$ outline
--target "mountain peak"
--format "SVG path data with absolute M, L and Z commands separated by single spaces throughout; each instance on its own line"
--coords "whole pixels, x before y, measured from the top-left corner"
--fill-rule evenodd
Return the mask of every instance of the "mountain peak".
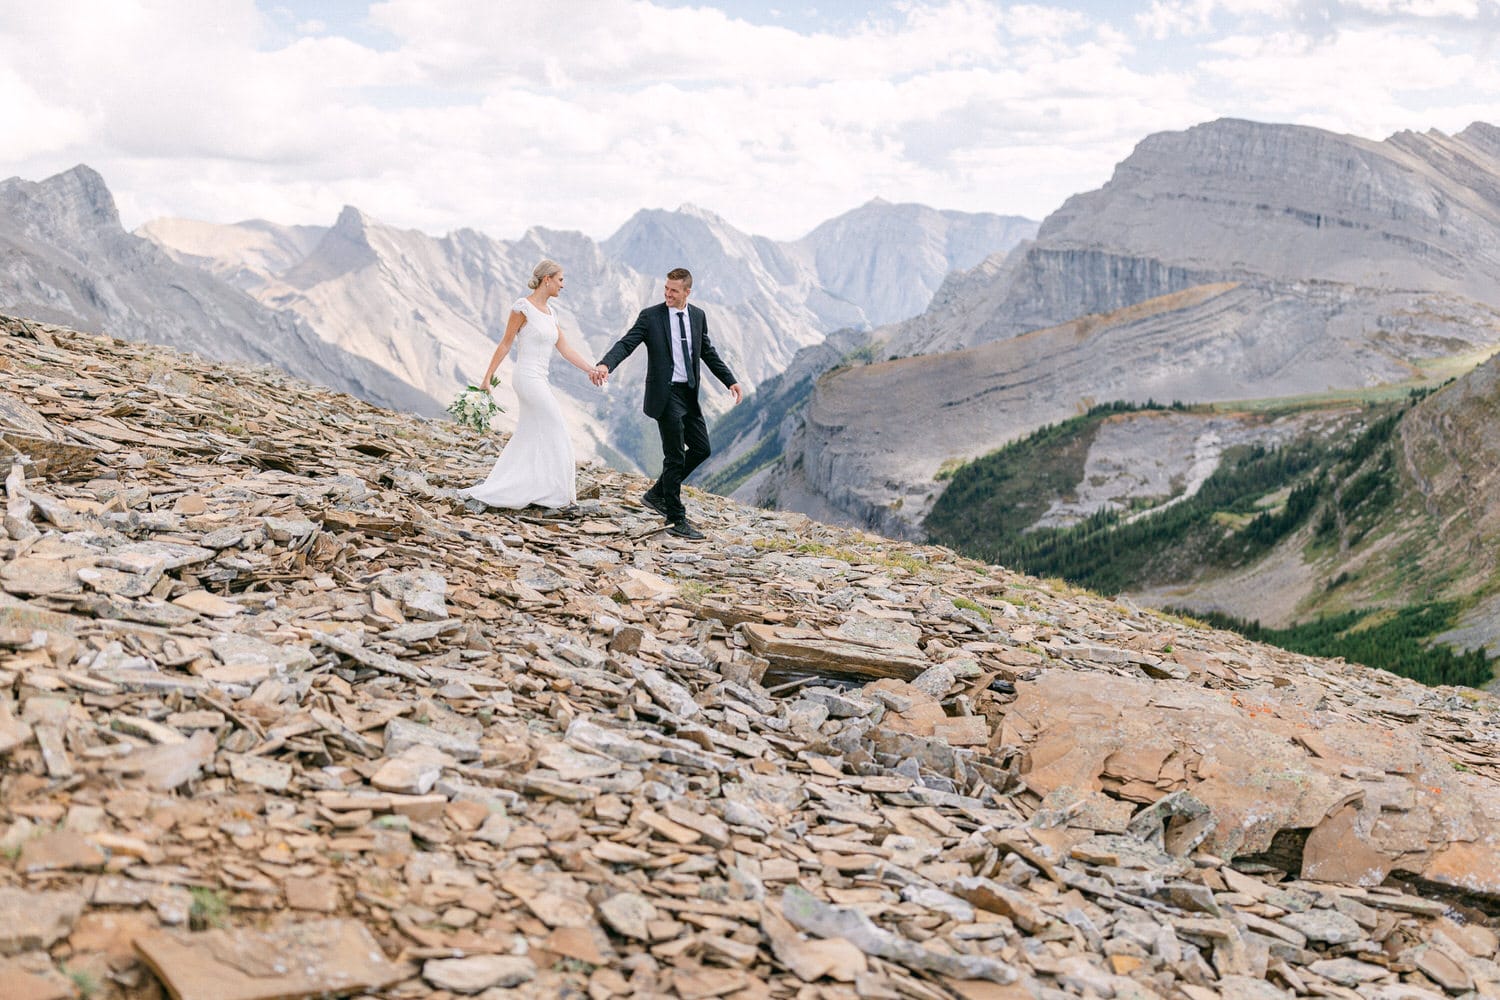
M 1492 156 L 1500 158 L 1500 127 L 1485 122 L 1475 121 L 1457 134 L 1455 138 L 1469 145 L 1477 148 Z
M 351 205 L 344 205 L 332 229 L 346 238 L 353 238 L 363 241 L 368 227 L 373 220 L 358 208 Z
M 374 221 L 357 208 L 345 204 L 334 225 L 323 236 L 311 253 L 285 274 L 284 279 L 294 287 L 305 289 L 335 276 L 357 270 L 378 261 L 378 255 L 370 241 L 370 227 Z
M 84 164 L 80 164 L 67 171 L 57 174 L 38 183 L 35 188 L 38 198 L 62 216 L 92 228 L 121 228 L 117 206 L 103 177 L 92 168 Z
M 682 214 L 692 215 L 700 217 L 712 217 L 717 218 L 716 214 L 709 210 L 692 202 L 683 202 L 676 211 Z

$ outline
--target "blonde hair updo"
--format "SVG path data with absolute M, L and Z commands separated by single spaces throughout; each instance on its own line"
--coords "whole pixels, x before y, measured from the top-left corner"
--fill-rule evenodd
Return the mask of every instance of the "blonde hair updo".
M 550 276 L 562 272 L 562 267 L 554 261 L 545 258 L 535 266 L 532 277 L 528 283 L 528 288 L 533 289 L 538 288 L 542 281 Z

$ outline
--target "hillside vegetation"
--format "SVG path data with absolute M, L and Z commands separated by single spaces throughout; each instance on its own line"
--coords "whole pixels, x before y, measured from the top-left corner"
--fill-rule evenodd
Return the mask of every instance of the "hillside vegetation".
M 1411 579 L 1392 579 L 1378 559 L 1359 571 L 1347 569 L 1364 550 L 1389 548 L 1415 519 L 1400 510 L 1409 491 L 1402 480 L 1396 429 L 1426 393 L 1415 390 L 1398 402 L 1369 402 L 1341 435 L 1305 434 L 1276 447 L 1244 446 L 1229 449 L 1202 486 L 1144 510 L 1104 507 L 1077 524 L 1039 528 L 1038 523 L 1056 498 L 1065 498 L 1085 478 L 1085 460 L 1103 422 L 1123 413 L 1139 413 L 1153 408 L 1111 404 L 1041 430 L 957 470 L 925 523 L 932 540 L 979 558 L 1108 593 L 1183 584 L 1233 571 L 1251 570 L 1278 546 L 1290 547 L 1322 574 L 1322 584 L 1298 612 L 1299 623 L 1289 628 L 1262 628 L 1259 622 L 1219 612 L 1205 618 L 1293 650 L 1345 658 L 1399 672 L 1428 683 L 1482 684 L 1493 678 L 1489 660 L 1482 652 L 1459 654 L 1429 640 L 1453 627 L 1473 600 L 1416 600 Z

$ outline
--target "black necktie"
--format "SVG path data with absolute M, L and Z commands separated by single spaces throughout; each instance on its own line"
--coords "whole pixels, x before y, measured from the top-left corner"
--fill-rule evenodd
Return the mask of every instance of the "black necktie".
M 684 314 L 681 310 L 677 314 L 679 330 L 679 335 L 686 377 L 686 383 L 690 386 L 695 384 L 690 345 L 685 325 Z

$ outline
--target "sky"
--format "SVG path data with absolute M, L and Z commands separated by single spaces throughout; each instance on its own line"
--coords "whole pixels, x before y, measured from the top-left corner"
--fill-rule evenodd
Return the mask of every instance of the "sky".
M 534 225 L 607 237 L 639 209 L 699 205 L 749 233 L 789 240 L 873 198 L 1042 219 L 1073 193 L 1099 187 L 1144 136 L 1228 116 L 1305 125 L 1379 139 L 1401 130 L 1454 132 L 1477 120 L 1500 124 L 1500 0 L 1081 0 L 1017 4 L 994 0 L 719 0 L 381 0 L 0 0 L 0 176 L 39 180 L 84 162 L 105 176 L 128 229 L 158 217 L 329 225 L 347 203 L 386 223 L 439 235 L 465 227 L 512 239 Z

